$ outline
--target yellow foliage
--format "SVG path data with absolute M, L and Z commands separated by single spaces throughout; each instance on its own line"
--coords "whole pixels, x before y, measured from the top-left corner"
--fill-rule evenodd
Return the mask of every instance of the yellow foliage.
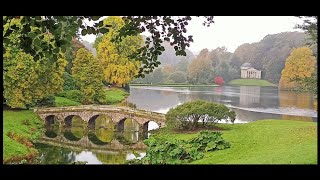
M 101 42 L 97 46 L 97 52 L 98 58 L 102 66 L 105 80 L 110 83 L 115 84 L 122 85 L 127 83 L 131 81 L 138 73 L 141 65 L 140 61 L 128 57 L 137 52 L 137 49 L 141 47 L 143 43 L 142 36 L 129 36 L 125 37 L 119 42 L 113 42 L 112 39 L 114 39 L 118 33 L 118 31 L 124 24 L 124 23 L 121 17 L 115 17 L 111 16 L 104 20 L 104 25 L 111 25 L 109 32 L 103 36 Z
M 297 48 L 293 49 L 290 55 L 287 59 L 285 64 L 285 68 L 283 69 L 281 74 L 281 78 L 279 82 L 279 88 L 285 90 L 293 89 L 297 87 L 299 85 L 295 82 L 290 80 L 297 78 L 310 77 L 311 75 L 315 70 L 316 59 L 315 58 L 312 54 L 313 54 L 311 49 L 307 47 L 300 47 L 302 48 Z
M 13 53 L 9 47 L 8 50 L 4 55 L 4 72 L 3 76 L 4 86 L 4 90 L 3 94 L 6 100 L 6 104 L 13 108 L 26 108 L 33 105 L 38 101 L 49 95 L 56 93 L 62 90 L 63 86 L 63 79 L 62 77 L 66 63 L 66 60 L 62 58 L 55 62 L 54 62 L 52 66 L 49 65 L 47 60 L 42 59 L 38 61 L 34 61 L 32 56 L 19 50 L 17 53 Z

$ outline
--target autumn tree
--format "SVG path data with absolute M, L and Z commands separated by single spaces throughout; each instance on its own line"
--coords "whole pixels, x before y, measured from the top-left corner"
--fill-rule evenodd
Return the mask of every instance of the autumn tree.
M 104 20 L 105 25 L 109 25 L 112 26 L 107 34 L 103 35 L 101 42 L 97 46 L 97 51 L 98 57 L 101 63 L 103 70 L 104 77 L 107 82 L 114 84 L 122 85 L 126 84 L 132 80 L 138 73 L 141 63 L 137 60 L 131 57 L 131 55 L 137 52 L 138 48 L 142 47 L 143 43 L 142 37 L 140 35 L 134 36 L 127 36 L 120 41 L 113 41 L 114 39 L 119 33 L 118 31 L 124 26 L 124 22 L 121 17 L 110 16 Z
M 80 90 L 83 99 L 81 100 L 83 104 L 89 104 L 94 102 L 94 96 L 99 93 L 102 90 L 103 86 L 102 82 L 103 78 L 103 75 L 101 67 L 98 61 L 93 55 L 91 52 L 84 48 L 82 48 L 77 51 L 76 56 L 76 57 L 73 62 L 74 63 L 72 69 L 72 75 L 76 83 L 76 84 Z
M 220 85 L 220 86 L 224 84 L 224 80 L 223 79 L 221 76 L 216 76 L 214 79 L 214 83 Z
M 200 83 L 207 83 L 211 80 L 208 79 L 208 77 L 211 77 L 213 72 L 210 60 L 207 59 L 208 51 L 207 49 L 203 49 L 199 54 L 196 59 L 192 60 L 188 67 L 187 76 L 188 82 L 193 83 L 191 84 Z
M 298 86 L 297 82 L 293 81 L 294 78 L 300 78 L 311 77 L 312 73 L 314 73 L 315 69 L 316 60 L 314 56 L 312 55 L 312 51 L 310 48 L 306 47 L 303 47 L 299 48 L 293 49 L 290 55 L 287 59 L 285 64 L 285 68 L 282 70 L 281 77 L 279 84 L 279 88 L 287 90 L 292 89 L 296 89 L 299 87 Z

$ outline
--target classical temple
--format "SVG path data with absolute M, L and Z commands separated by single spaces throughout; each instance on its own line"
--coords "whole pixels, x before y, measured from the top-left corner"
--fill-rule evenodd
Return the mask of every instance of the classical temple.
M 241 67 L 241 78 L 254 79 L 261 79 L 261 70 L 258 70 L 254 68 L 251 64 L 252 63 L 244 63 Z

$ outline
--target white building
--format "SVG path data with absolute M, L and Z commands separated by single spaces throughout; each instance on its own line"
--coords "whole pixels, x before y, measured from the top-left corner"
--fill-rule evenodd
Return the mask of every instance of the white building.
M 261 79 L 261 70 L 257 70 L 249 63 L 244 63 L 241 67 L 241 78 L 256 79 Z

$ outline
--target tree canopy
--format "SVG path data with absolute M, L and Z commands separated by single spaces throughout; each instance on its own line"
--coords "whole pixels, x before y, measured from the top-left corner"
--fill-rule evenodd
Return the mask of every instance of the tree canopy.
M 70 47 L 72 38 L 79 35 L 96 34 L 96 35 L 100 33 L 104 34 L 108 32 L 111 26 L 103 24 L 102 16 L 3 16 L 3 22 L 4 26 L 3 33 L 3 55 L 9 46 L 15 46 L 34 57 L 35 61 L 44 57 L 53 61 L 57 61 L 59 59 L 58 54 L 60 51 L 64 53 L 68 47 Z M 152 70 L 160 64 L 157 58 L 165 49 L 161 44 L 163 41 L 168 41 L 172 47 L 173 45 L 177 55 L 186 55 L 185 49 L 190 46 L 190 44 L 193 40 L 191 35 L 186 36 L 188 22 L 193 18 L 190 16 L 183 16 L 179 17 L 169 16 L 123 16 L 122 18 L 126 24 L 119 30 L 119 34 L 115 40 L 120 40 L 126 36 L 137 35 L 143 32 L 148 32 L 151 34 L 151 38 L 147 38 L 144 46 L 139 49 L 133 56 L 142 63 L 143 66 L 139 69 L 138 76 L 143 76 L 144 73 L 152 72 Z M 213 16 L 205 16 L 204 25 L 209 26 L 213 23 Z M 13 40 L 11 35 L 18 31 L 22 33 L 17 38 L 17 40 Z M 44 36 L 47 34 L 52 36 L 49 43 L 44 41 Z M 19 26 L 13 23 L 17 19 L 21 20 L 21 25 Z M 86 24 L 86 20 L 95 22 L 92 26 Z

